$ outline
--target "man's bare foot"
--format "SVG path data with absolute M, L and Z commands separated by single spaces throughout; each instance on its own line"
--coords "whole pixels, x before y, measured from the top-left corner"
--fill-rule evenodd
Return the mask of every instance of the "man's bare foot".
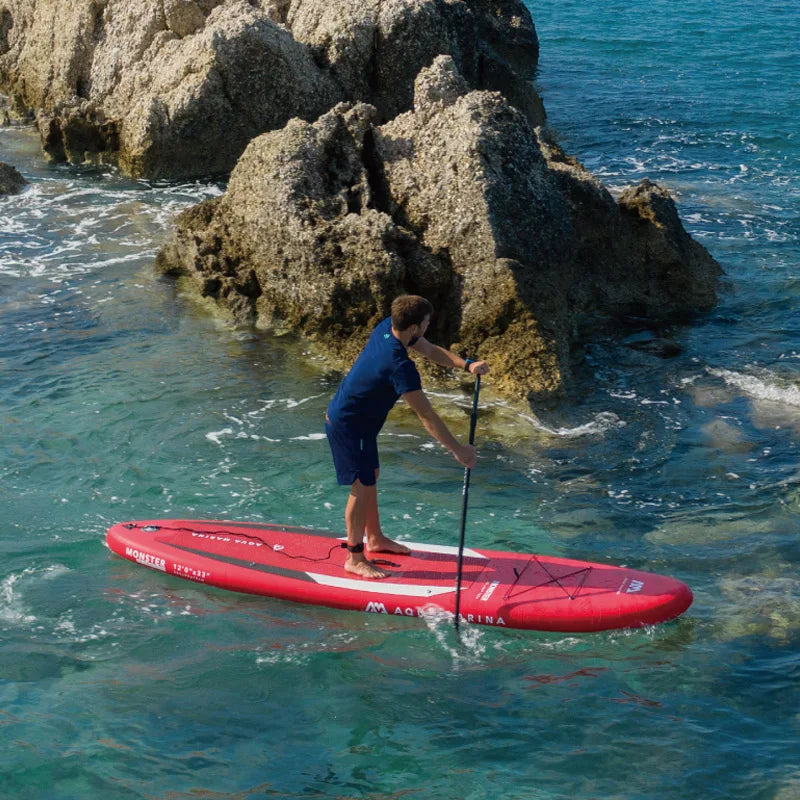
M 390 573 L 380 569 L 374 565 L 361 553 L 355 554 L 349 552 L 344 565 L 346 571 L 366 578 L 379 579 L 387 577 Z
M 392 540 L 382 534 L 375 536 L 368 536 L 367 539 L 366 549 L 371 552 L 387 552 L 401 555 L 410 554 L 411 550 L 403 544 Z

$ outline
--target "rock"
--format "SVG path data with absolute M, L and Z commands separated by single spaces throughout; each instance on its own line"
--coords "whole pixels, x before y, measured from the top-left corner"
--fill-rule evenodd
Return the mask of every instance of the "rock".
M 754 442 L 748 439 L 743 431 L 720 418 L 716 418 L 702 426 L 701 430 L 706 446 L 716 449 L 724 453 L 735 454 L 752 452 L 756 446 Z
M 572 254 L 568 208 L 548 168 L 535 135 L 524 117 L 498 93 L 474 92 L 458 94 L 451 58 L 441 57 L 419 75 L 413 112 L 399 116 L 376 131 L 376 147 L 383 169 L 387 209 L 394 219 L 417 235 L 426 248 L 449 264 L 458 293 L 449 300 L 459 313 L 447 313 L 448 327 L 435 331 L 441 341 L 458 342 L 466 352 L 475 353 L 497 365 L 497 385 L 510 393 L 518 393 L 523 386 L 538 393 L 557 390 L 568 367 L 567 325 L 560 277 Z
M 426 109 L 434 109 L 451 105 L 456 102 L 459 97 L 468 93 L 470 87 L 458 71 L 452 58 L 438 57 L 431 65 L 429 69 L 422 70 L 416 78 L 414 86 L 414 112 L 424 113 Z
M 45 151 L 54 159 L 73 162 L 118 160 L 122 170 L 136 176 L 181 178 L 229 173 L 250 140 L 263 132 L 282 128 L 293 116 L 312 121 L 342 100 L 370 102 L 384 121 L 411 107 L 414 77 L 441 52 L 450 53 L 471 87 L 502 89 L 535 125 L 544 119 L 544 109 L 531 83 L 539 47 L 530 14 L 519 0 L 279 0 L 5 0 L 0 16 L 0 90 L 10 94 L 15 109 L 35 113 Z
M 8 98 L 3 95 L 0 95 L 0 126 L 9 126 L 13 121 L 11 104 Z
M 28 0 L 4 0 L 0 15 L 0 90 L 8 94 L 17 106 L 35 109 L 52 109 L 57 103 L 80 96 L 86 89 L 87 58 L 93 37 L 93 4 L 88 0 L 78 0 L 68 9 L 56 2 L 32 2 Z
M 531 77 L 536 68 L 539 54 L 539 41 L 530 13 L 525 5 L 517 0 L 470 0 L 470 6 L 477 15 L 480 35 L 484 51 L 506 60 L 511 68 L 523 76 Z
M 271 19 L 279 14 L 274 5 L 266 11 L 243 0 L 109 0 L 105 5 L 88 0 L 34 4 L 20 0 L 7 0 L 4 46 L 0 51 L 0 88 L 8 92 L 19 106 L 35 109 L 45 151 L 57 161 L 109 160 L 118 156 L 121 168 L 133 175 L 181 177 L 229 173 L 251 138 L 267 130 L 281 127 L 294 116 L 312 120 L 343 98 L 336 82 L 315 64 L 310 48 L 296 41 L 285 27 Z
M 341 104 L 312 124 L 298 120 L 253 141 L 234 170 L 226 195 L 181 215 L 174 239 L 159 255 L 160 269 L 185 275 L 242 321 L 273 329 L 292 328 L 318 341 L 324 350 L 346 363 L 398 293 L 405 291 L 426 295 L 437 308 L 430 339 L 463 353 L 485 358 L 493 364 L 492 383 L 505 396 L 541 401 L 562 393 L 570 377 L 570 347 L 579 333 L 579 319 L 625 313 L 685 314 L 708 305 L 719 268 L 710 256 L 684 233 L 667 193 L 650 184 L 625 194 L 619 205 L 591 175 L 530 126 L 525 116 L 497 92 L 470 91 L 451 57 L 441 56 L 415 80 L 414 109 L 380 126 L 380 112 L 366 104 Z
M 531 83 L 538 60 L 538 41 L 530 13 L 520 0 L 489 2 L 485 0 L 366 0 L 293 0 L 286 20 L 295 38 L 313 47 L 320 61 L 328 65 L 349 99 L 367 102 L 376 106 L 381 120 L 386 121 L 411 108 L 416 75 L 440 54 L 450 55 L 471 88 L 502 90 L 528 117 L 532 125 L 542 124 L 545 117 L 543 106 Z
M 627 337 L 623 340 L 624 344 L 631 349 L 646 353 L 664 359 L 668 359 L 676 357 L 683 352 L 683 347 L 676 341 L 669 338 L 656 335 L 648 331 L 643 331 Z
M 666 190 L 645 179 L 638 186 L 626 189 L 619 199 L 619 208 L 631 232 L 632 246 L 631 259 L 638 267 L 634 278 L 640 291 L 645 297 L 656 295 L 665 315 L 677 316 L 687 309 L 709 310 L 716 303 L 716 284 L 721 271 L 704 247 L 690 237 L 683 227 L 674 202 Z
M 199 174 L 226 174 L 231 170 L 251 139 L 265 131 L 283 127 L 292 118 L 315 119 L 342 97 L 336 84 L 315 65 L 309 48 L 297 42 L 285 28 L 242 1 L 214 8 L 200 32 L 183 39 L 157 38 L 137 68 L 125 76 L 107 103 L 119 120 L 119 165 L 132 175 L 187 177 Z M 138 98 L 131 105 L 129 97 Z
M 543 152 L 569 206 L 576 252 L 574 263 L 577 268 L 570 277 L 570 296 L 575 307 L 587 306 L 594 309 L 584 331 L 600 327 L 604 318 L 616 325 L 618 321 L 630 317 L 651 323 L 685 319 L 698 311 L 709 310 L 716 303 L 716 285 L 723 271 L 703 246 L 691 239 L 681 224 L 675 204 L 666 190 L 644 179 L 638 187 L 626 189 L 617 202 L 603 186 L 575 160 L 569 157 L 550 139 L 547 130 L 538 130 Z
M 0 162 L 0 196 L 10 194 L 18 194 L 28 183 L 15 167 Z
M 216 4 L 212 2 L 204 4 L 197 3 L 193 0 L 163 0 L 163 11 L 168 30 L 183 38 L 196 32 L 205 25 L 206 18 Z
M 728 577 L 720 579 L 719 588 L 726 604 L 731 610 L 714 627 L 714 635 L 722 641 L 757 638 L 762 641 L 792 642 L 796 643 L 800 634 L 800 599 L 797 595 L 795 579 L 780 576 L 762 569 L 740 577 Z
M 56 106 L 51 112 L 40 111 L 36 117 L 44 151 L 54 160 L 74 163 L 114 161 L 118 147 L 118 128 L 114 123 L 107 120 L 103 112 L 99 110 L 89 101 L 76 101 L 74 105 L 66 104 Z
M 202 294 L 212 297 L 231 310 L 237 320 L 276 330 L 295 329 L 326 343 L 328 349 L 346 360 L 358 350 L 351 334 L 371 327 L 396 294 L 413 281 L 428 290 L 431 273 L 436 274 L 438 268 L 409 233 L 398 228 L 389 216 L 371 207 L 371 189 L 365 161 L 365 138 L 377 113 L 372 106 L 341 104 L 312 124 L 295 118 L 282 130 L 261 135 L 250 144 L 232 174 L 226 195 L 184 212 L 178 219 L 176 237 L 159 255 L 158 263 L 163 272 L 190 276 Z
M 11 12 L 8 9 L 4 8 L 0 12 L 0 55 L 4 55 L 10 49 L 9 40 L 9 33 L 14 24 Z

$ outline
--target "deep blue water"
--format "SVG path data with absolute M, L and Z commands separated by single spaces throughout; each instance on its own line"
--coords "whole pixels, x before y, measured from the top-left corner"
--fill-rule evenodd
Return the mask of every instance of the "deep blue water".
M 104 531 L 115 520 L 161 516 L 269 519 L 339 529 L 344 493 L 336 486 L 318 422 L 338 379 L 298 341 L 238 331 L 152 272 L 152 258 L 176 210 L 220 191 L 219 186 L 136 183 L 108 171 L 47 166 L 31 130 L 0 129 L 0 159 L 15 164 L 33 184 L 21 197 L 0 199 L 0 723 L 3 733 L 0 794 L 16 798 L 532 798 L 795 798 L 800 796 L 800 525 L 800 393 L 797 57 L 800 11 L 796 3 L 530 3 L 543 48 L 537 82 L 560 141 L 615 191 L 646 176 L 671 189 L 688 230 L 708 247 L 726 271 L 716 310 L 666 333 L 681 344 L 683 353 L 667 360 L 628 347 L 622 337 L 589 342 L 573 397 L 556 410 L 519 414 L 485 391 L 477 430 L 481 459 L 472 477 L 468 543 L 620 563 L 675 575 L 693 586 L 696 601 L 684 618 L 653 630 L 573 636 L 469 628 L 461 645 L 447 625 L 303 607 L 205 589 L 120 561 L 103 546 Z M 428 443 L 413 420 L 398 409 L 383 440 L 382 506 L 387 532 L 414 540 L 453 544 L 458 536 L 461 472 L 450 457 Z M 435 393 L 433 402 L 454 428 L 466 430 L 470 397 Z

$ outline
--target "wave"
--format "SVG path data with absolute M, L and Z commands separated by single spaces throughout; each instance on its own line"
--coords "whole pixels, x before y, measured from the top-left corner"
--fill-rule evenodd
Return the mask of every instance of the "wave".
M 771 372 L 765 370 L 761 375 L 742 373 L 726 369 L 708 368 L 708 374 L 720 378 L 730 387 L 736 388 L 753 399 L 796 407 L 800 407 L 800 385 L 791 383 Z
M 168 229 L 175 214 L 187 206 L 222 193 L 218 184 L 188 184 L 160 186 L 137 183 L 114 174 L 98 185 L 96 176 L 72 172 L 68 177 L 32 179 L 31 186 L 20 195 L 0 199 L 0 275 L 9 278 L 43 278 L 59 283 L 121 264 L 152 259 L 155 253 L 154 241 Z
M 490 402 L 479 404 L 479 417 L 488 416 L 490 425 L 495 432 L 506 431 L 511 438 L 521 434 L 528 435 L 530 425 L 537 431 L 548 436 L 567 439 L 572 439 L 587 436 L 601 436 L 610 431 L 625 427 L 628 424 L 612 411 L 599 411 L 590 421 L 573 427 L 548 425 L 535 415 L 522 412 L 516 407 L 503 400 L 493 398 Z M 430 397 L 447 401 L 454 406 L 466 410 L 470 407 L 469 400 L 465 395 L 425 390 Z M 623 396 L 627 399 L 636 398 L 635 394 Z M 409 435 L 407 434 L 383 434 L 387 435 Z

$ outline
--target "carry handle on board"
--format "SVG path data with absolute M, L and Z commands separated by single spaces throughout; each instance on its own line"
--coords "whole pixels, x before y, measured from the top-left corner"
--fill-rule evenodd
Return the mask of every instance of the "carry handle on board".
M 471 469 L 468 466 L 465 470 L 462 497 L 462 511 L 457 565 L 455 611 L 454 623 L 456 631 L 459 632 L 460 616 L 460 599 L 462 576 L 463 553 L 465 541 L 465 530 Z M 474 392 L 472 410 L 470 420 L 469 444 L 474 446 L 474 441 L 477 419 L 478 401 L 481 381 L 481 377 L 477 374 Z

